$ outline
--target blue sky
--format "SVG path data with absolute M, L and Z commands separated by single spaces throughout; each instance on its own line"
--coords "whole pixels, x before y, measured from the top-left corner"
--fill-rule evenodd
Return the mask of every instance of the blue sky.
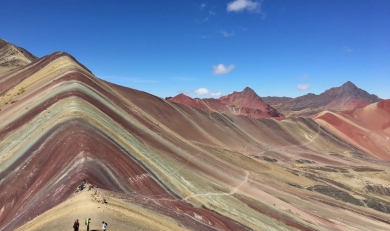
M 111 82 L 146 92 L 161 97 L 174 96 L 182 92 L 192 97 L 217 97 L 250 87 L 261 96 L 284 96 L 295 97 L 310 93 L 319 94 L 332 87 L 337 87 L 349 80 L 361 88 L 384 99 L 390 99 L 390 0 L 262 0 L 207 0 L 195 1 L 171 0 L 167 1 L 145 0 L 138 1 L 74 0 L 59 1 L 45 0 L 28 1 L 14 0 L 2 0 L 0 11 L 0 37 L 12 43 L 25 48 L 39 57 L 58 51 L 67 51 L 91 70 L 96 76 Z

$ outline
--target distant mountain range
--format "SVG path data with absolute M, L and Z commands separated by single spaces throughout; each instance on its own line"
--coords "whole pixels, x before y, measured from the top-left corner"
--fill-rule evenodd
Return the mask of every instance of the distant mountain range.
M 223 96 L 218 99 L 210 98 L 203 99 L 197 98 L 193 99 L 183 94 L 167 99 L 173 102 L 184 104 L 211 112 L 218 112 L 228 114 L 243 115 L 255 118 L 268 118 L 283 119 L 286 117 L 296 117 L 300 116 L 309 117 L 323 111 L 353 112 L 357 109 L 362 108 L 370 104 L 382 100 L 377 96 L 369 93 L 357 87 L 352 82 L 348 81 L 341 86 L 332 88 L 318 95 L 310 93 L 296 98 L 284 97 L 259 97 L 251 88 L 247 87 L 241 92 L 234 92 L 226 96 Z
M 318 113 L 322 111 L 333 111 L 352 112 L 358 109 L 381 100 L 378 96 L 369 93 L 357 87 L 352 82 L 348 81 L 341 86 L 329 89 L 319 95 L 317 95 L 310 93 L 296 98 L 280 97 L 263 97 L 264 102 L 277 109 L 286 116 L 310 116 Z
M 197 98 L 193 99 L 183 94 L 180 94 L 172 98 L 168 98 L 168 100 L 174 102 L 184 104 L 211 112 L 216 112 L 228 114 L 239 115 L 244 115 L 249 117 L 258 118 L 269 118 L 284 119 L 284 116 L 275 109 L 268 104 L 263 101 L 251 88 L 247 87 L 241 92 L 234 92 L 226 96 L 223 96 L 218 99 L 211 98 L 203 99 Z

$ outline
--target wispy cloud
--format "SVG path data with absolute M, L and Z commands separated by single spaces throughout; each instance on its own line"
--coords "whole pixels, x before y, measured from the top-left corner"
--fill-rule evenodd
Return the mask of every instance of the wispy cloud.
M 194 21 L 197 23 L 204 23 L 208 21 L 214 17 L 215 17 L 216 14 L 215 11 L 211 10 L 212 7 L 210 7 L 205 3 L 201 3 L 199 7 L 200 8 L 199 17 L 199 18 Z M 203 19 L 198 19 L 201 18 Z
M 205 35 L 203 35 L 199 36 L 203 39 L 206 39 L 210 37 L 206 35 Z
M 308 90 L 310 88 L 310 84 L 299 84 L 297 87 L 298 90 Z
M 229 12 L 240 12 L 246 10 L 252 12 L 256 12 L 260 13 L 261 11 L 261 2 L 254 1 L 250 0 L 234 0 L 236 1 L 228 2 L 226 10 Z
M 207 96 L 211 97 L 216 98 L 221 96 L 223 94 L 220 92 L 213 92 L 210 90 L 206 88 L 200 88 L 191 92 L 192 93 L 196 95 L 204 97 L 209 97 Z
M 354 51 L 351 47 L 347 46 L 344 46 L 343 49 L 345 52 L 350 53 L 354 52 Z
M 206 95 L 210 94 L 210 90 L 206 88 L 198 88 L 200 89 L 193 91 L 198 95 Z
M 221 92 L 217 92 L 215 93 L 211 93 L 210 95 L 215 98 L 220 97 L 221 97 L 222 93 Z
M 229 33 L 225 31 L 220 31 L 220 35 L 221 34 L 225 37 L 235 36 L 234 35 L 234 31 L 233 31 L 230 33 Z
M 309 75 L 307 74 L 305 74 L 300 78 L 304 78 L 305 79 L 309 77 Z
M 226 66 L 222 64 L 220 64 L 216 66 L 213 66 L 214 72 L 213 70 L 214 75 L 219 75 L 226 74 L 233 70 L 235 67 L 234 65 Z

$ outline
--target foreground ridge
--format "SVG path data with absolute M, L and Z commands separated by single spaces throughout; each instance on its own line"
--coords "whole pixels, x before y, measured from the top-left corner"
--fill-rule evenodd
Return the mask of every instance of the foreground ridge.
M 180 230 L 350 230 L 368 227 L 373 230 L 388 230 L 390 209 L 388 172 L 390 155 L 389 134 L 390 100 L 380 101 L 349 113 L 323 111 L 313 118 L 286 118 L 271 119 L 271 115 L 263 109 L 257 114 L 251 110 L 260 105 L 267 107 L 250 87 L 222 98 L 225 110 L 238 113 L 219 113 L 213 101 L 196 101 L 205 108 L 196 108 L 157 97 L 147 93 L 120 86 L 101 80 L 68 53 L 56 52 L 1 75 L 0 125 L 0 230 L 68 230 L 76 219 L 92 218 L 91 229 L 100 229 L 101 220 L 109 222 L 109 229 Z M 84 179 L 95 186 L 76 191 Z M 250 115 L 243 115 L 243 108 L 251 108 Z M 231 103 L 234 107 L 225 107 Z

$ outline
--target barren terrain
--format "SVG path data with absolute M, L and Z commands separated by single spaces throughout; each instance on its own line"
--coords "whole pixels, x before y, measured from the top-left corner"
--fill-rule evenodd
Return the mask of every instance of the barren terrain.
M 70 230 L 75 219 L 79 219 L 82 227 L 86 216 L 92 219 L 91 230 L 99 230 L 104 219 L 109 225 L 108 230 L 339 230 L 390 230 L 389 123 L 389 100 L 381 101 L 350 114 L 323 111 L 315 119 L 302 117 L 285 119 L 255 118 L 241 114 L 228 114 L 196 108 L 162 99 L 147 93 L 106 82 L 98 78 L 69 54 L 57 52 L 36 60 L 0 77 L 2 85 L 0 104 L 0 230 Z M 84 179 L 97 187 L 75 192 Z

